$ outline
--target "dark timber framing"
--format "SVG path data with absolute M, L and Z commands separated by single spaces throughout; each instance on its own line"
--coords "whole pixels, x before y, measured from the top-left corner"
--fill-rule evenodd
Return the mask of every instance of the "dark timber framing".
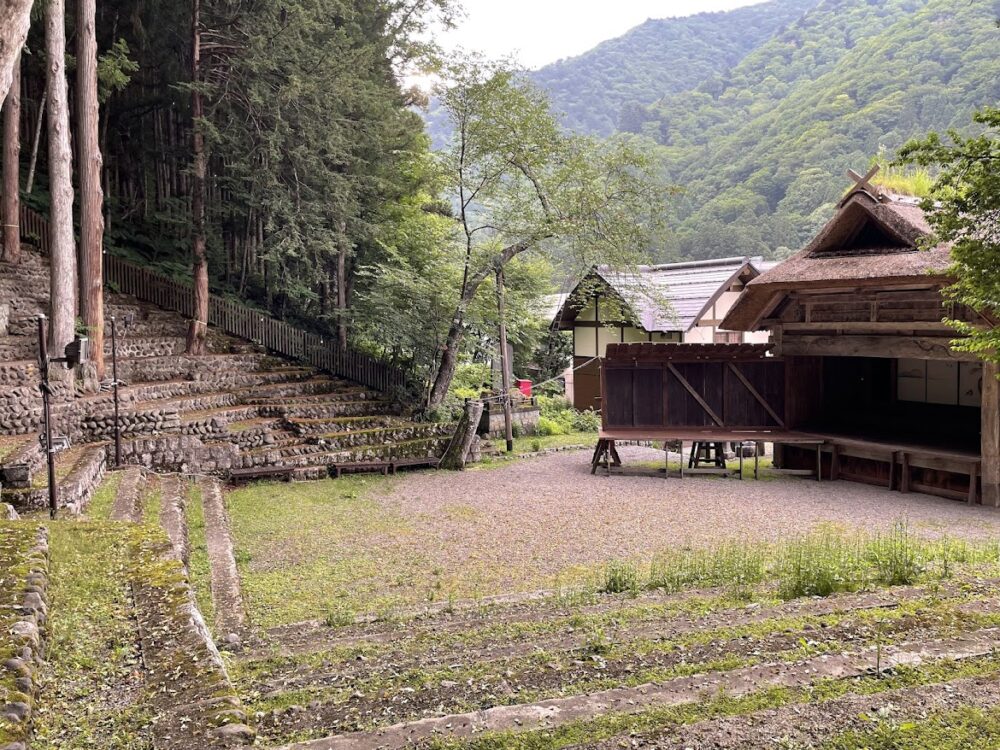
M 941 292 L 949 283 L 950 246 L 919 249 L 931 230 L 916 201 L 882 194 L 864 178 L 843 200 L 835 216 L 805 249 L 750 282 L 721 325 L 730 330 L 770 332 L 776 356 L 784 360 L 785 397 L 784 430 L 825 437 L 821 470 L 832 478 L 870 482 L 904 492 L 919 491 L 1000 508 L 1000 390 L 997 368 L 951 346 L 957 334 L 944 320 L 953 319 L 977 325 L 997 324 L 966 307 L 947 301 Z M 813 460 L 793 444 L 778 444 L 774 455 L 779 466 L 796 467 Z

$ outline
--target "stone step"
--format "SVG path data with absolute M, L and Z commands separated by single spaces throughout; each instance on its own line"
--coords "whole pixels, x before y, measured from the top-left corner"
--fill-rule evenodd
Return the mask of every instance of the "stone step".
M 363 401 L 342 401 L 330 403 L 314 404 L 293 404 L 260 406 L 261 415 L 290 418 L 331 419 L 345 417 L 370 417 L 374 415 L 389 415 L 393 413 L 395 408 L 391 402 L 387 401 L 361 400 Z
M 379 416 L 363 416 L 323 419 L 296 418 L 287 420 L 290 430 L 299 435 L 314 435 L 328 433 L 341 432 L 354 429 L 369 429 L 387 426 L 394 422 L 394 417 L 387 415 Z

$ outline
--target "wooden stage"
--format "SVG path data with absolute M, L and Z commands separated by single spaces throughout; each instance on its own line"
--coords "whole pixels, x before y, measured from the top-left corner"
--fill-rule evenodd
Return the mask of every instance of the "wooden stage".
M 942 494 L 941 488 L 930 488 L 912 480 L 914 470 L 926 469 L 968 476 L 968 492 L 950 491 L 945 496 L 966 501 L 972 505 L 978 501 L 978 482 L 982 468 L 980 456 L 976 453 L 919 444 L 867 439 L 835 433 L 777 430 L 701 429 L 619 429 L 601 430 L 591 463 L 591 470 L 594 474 L 602 465 L 609 476 L 612 468 L 622 465 L 615 448 L 618 442 L 680 443 L 682 456 L 685 443 L 772 443 L 816 453 L 812 469 L 775 469 L 780 473 L 815 476 L 819 480 L 826 478 L 830 480 L 846 479 L 866 481 L 841 468 L 846 458 L 855 458 L 889 465 L 887 481 L 882 481 L 881 485 L 902 492 L 935 490 L 931 494 Z M 682 459 L 679 475 L 681 479 L 687 474 L 729 474 L 723 469 L 685 469 Z M 754 479 L 759 477 L 759 459 L 754 455 Z M 743 458 L 740 454 L 740 466 L 736 476 L 743 480 Z M 665 477 L 670 476 L 665 458 Z

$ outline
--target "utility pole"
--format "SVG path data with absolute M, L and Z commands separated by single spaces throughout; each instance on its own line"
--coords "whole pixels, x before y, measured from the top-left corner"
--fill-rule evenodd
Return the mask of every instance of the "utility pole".
M 510 394 L 510 367 L 508 359 L 507 333 L 505 319 L 505 292 L 503 267 L 497 267 L 496 278 L 499 325 L 499 340 L 502 388 L 503 392 L 501 401 L 504 411 L 506 447 L 509 454 L 513 451 L 513 436 L 512 413 Z

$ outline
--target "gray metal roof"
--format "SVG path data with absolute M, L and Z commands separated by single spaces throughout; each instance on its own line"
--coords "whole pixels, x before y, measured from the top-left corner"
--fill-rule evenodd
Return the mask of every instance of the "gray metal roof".
M 714 300 L 749 266 L 754 277 L 761 272 L 757 264 L 763 265 L 762 259 L 742 256 L 729 258 L 638 267 L 631 272 L 618 272 L 607 266 L 597 266 L 594 270 L 622 299 L 630 308 L 638 323 L 644 330 L 654 332 L 687 331 L 694 327 Z

